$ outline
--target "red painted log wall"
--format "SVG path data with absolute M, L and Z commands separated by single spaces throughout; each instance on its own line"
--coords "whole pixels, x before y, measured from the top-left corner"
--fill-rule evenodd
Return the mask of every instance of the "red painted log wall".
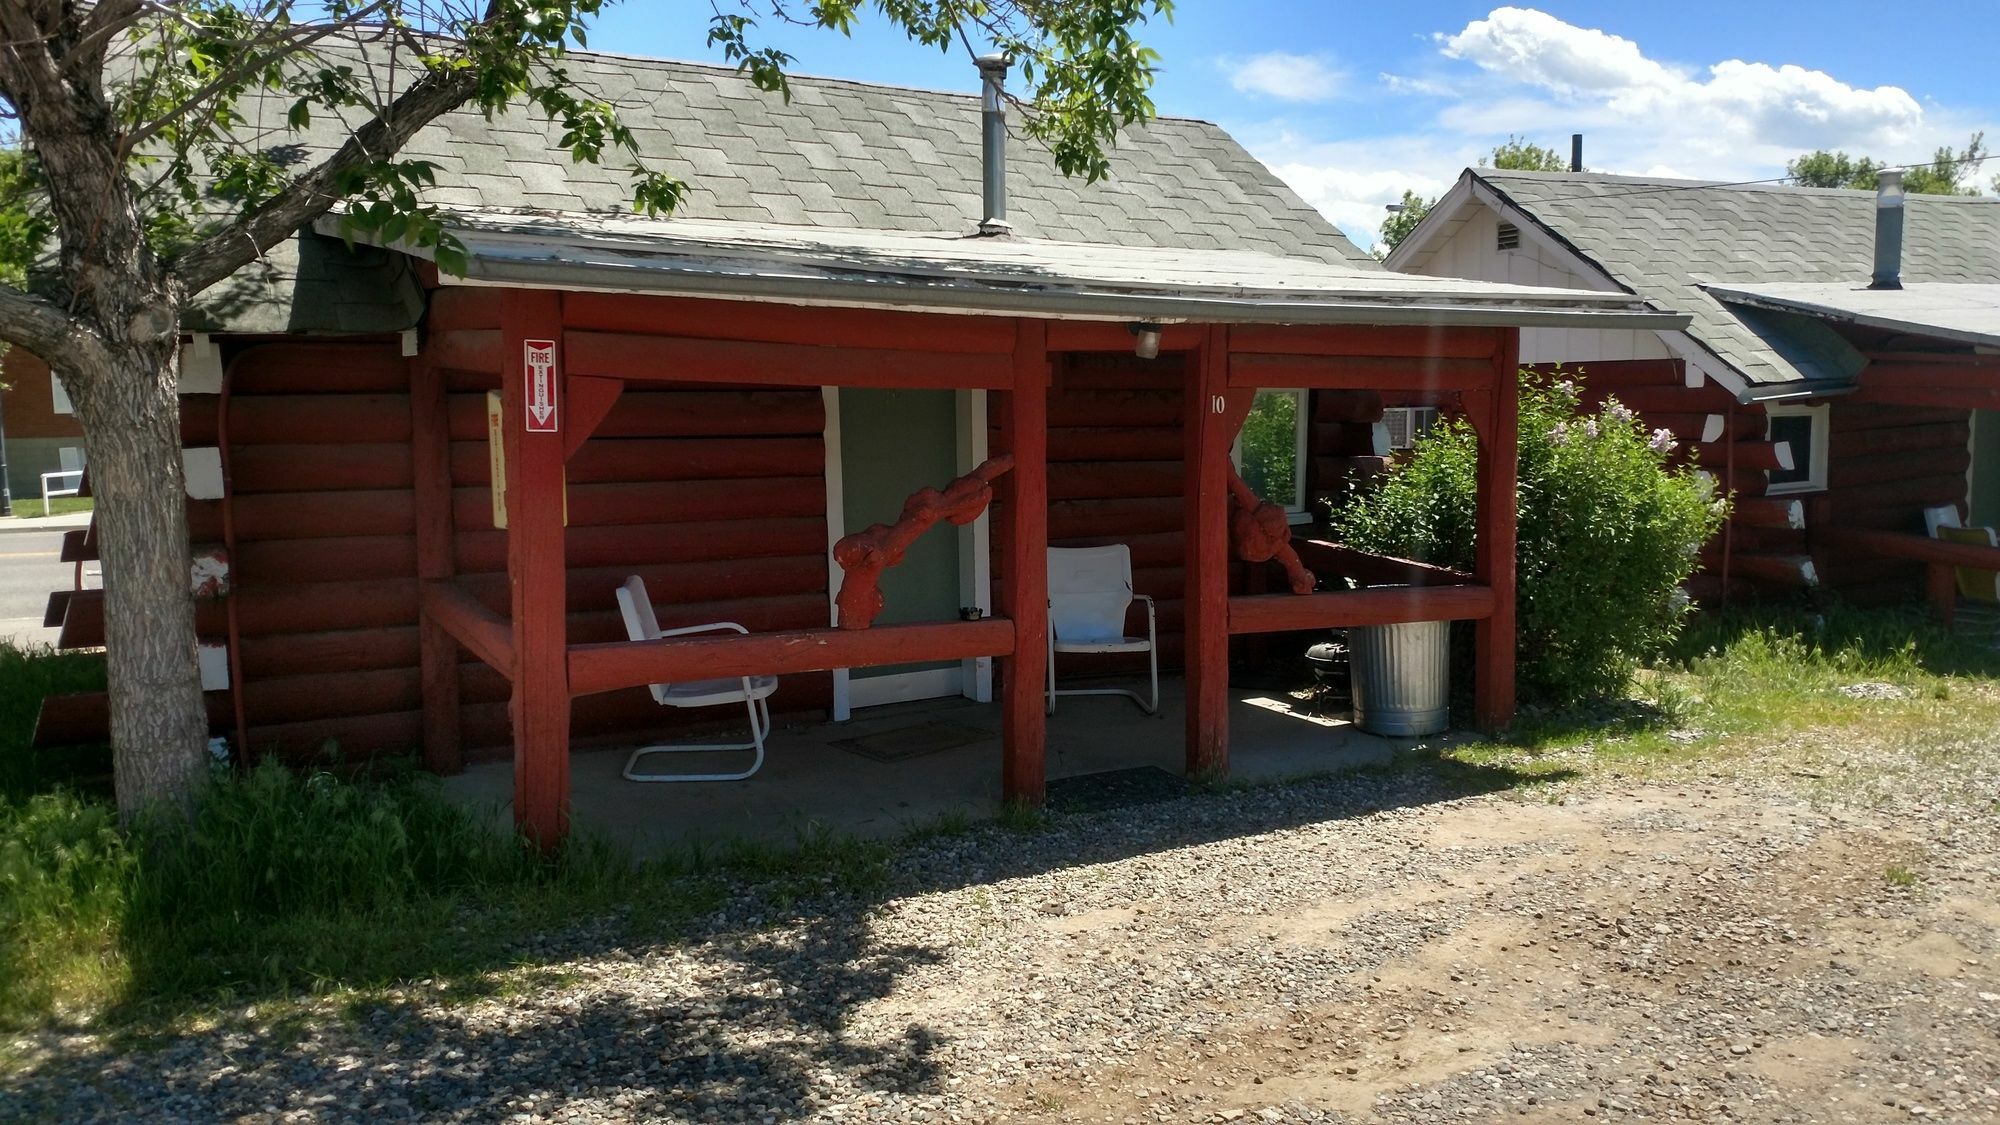
M 333 745 L 347 758 L 417 749 L 422 735 L 408 365 L 395 339 L 361 343 L 289 341 L 248 346 L 231 358 L 227 428 L 236 550 L 233 562 L 250 750 L 304 758 Z M 823 626 L 827 618 L 823 413 L 818 390 L 629 390 L 569 465 L 569 635 L 577 642 L 625 639 L 612 591 L 629 573 L 645 576 L 664 627 L 731 619 L 759 631 Z M 447 371 L 457 574 L 490 609 L 507 611 L 506 532 L 492 528 L 484 398 L 496 375 Z M 718 716 L 660 709 L 642 689 L 578 700 L 573 711 L 576 741 L 619 741 Z M 473 756 L 504 754 L 509 744 L 506 683 L 462 652 L 459 677 L 463 742 Z M 831 702 L 830 676 L 790 676 L 773 702 L 779 710 L 820 710 Z M 185 443 L 214 444 L 221 429 L 217 396 L 191 396 L 183 402 Z M 89 594 L 71 606 L 66 638 L 77 645 L 102 643 L 101 604 Z M 221 540 L 221 501 L 190 502 L 195 541 Z M 200 615 L 203 640 L 224 641 L 227 622 L 217 603 Z M 211 692 L 217 734 L 230 729 L 228 695 Z

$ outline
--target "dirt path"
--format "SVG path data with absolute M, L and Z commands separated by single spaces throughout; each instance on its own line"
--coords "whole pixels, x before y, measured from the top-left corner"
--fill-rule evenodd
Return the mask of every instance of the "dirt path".
M 1160 906 L 1142 913 L 1092 911 L 1044 920 L 1017 934 L 1018 948 L 1052 973 L 1045 990 L 1112 996 L 1092 967 L 1130 958 L 1138 973 L 1171 972 L 1184 949 L 1249 949 L 1285 970 L 1265 995 L 1227 987 L 1178 1011 L 1191 1026 L 1138 1041 L 1132 1061 L 1097 1072 L 1041 1071 L 1010 1104 L 1015 1117 L 1063 1120 L 1614 1120 L 1624 1118 L 1769 1121 L 2000 1120 L 2000 897 L 1990 853 L 1974 864 L 1941 866 L 1916 833 L 1817 811 L 1784 797 L 1711 787 L 1648 787 L 1577 795 L 1557 806 L 1482 798 L 1400 815 L 1396 829 L 1345 855 L 1364 871 L 1353 888 L 1242 911 Z M 970 979 L 963 1000 L 995 983 Z
M 897 861 L 894 893 L 873 903 L 817 902 L 775 926 L 749 893 L 692 943 L 622 950 L 584 934 L 557 957 L 562 981 L 463 1004 L 419 992 L 352 1014 L 332 1007 L 280 1028 L 243 1014 L 151 1049 L 134 1050 L 84 1034 L 52 1039 L 0 1108 L 24 1119 L 239 1120 L 1377 1122 L 1681 1120 L 1768 1122 L 2000 1121 L 2000 771 L 1985 748 L 1978 765 L 1876 808 L 1810 798 L 1800 778 L 1583 779 L 1560 786 L 1466 796 L 1425 770 L 1201 797 L 1135 809 L 1061 817 L 1031 833 L 985 828 L 919 846 Z

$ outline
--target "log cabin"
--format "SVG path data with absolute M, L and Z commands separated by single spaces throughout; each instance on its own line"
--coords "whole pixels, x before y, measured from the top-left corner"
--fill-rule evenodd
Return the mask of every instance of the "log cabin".
M 1733 516 L 1708 546 L 1689 590 L 1706 601 L 1822 589 L 1861 603 L 1898 602 L 1919 592 L 1925 561 L 1907 555 L 1928 506 L 1955 505 L 1976 524 L 2000 525 L 2000 414 L 1992 413 L 2000 300 L 2000 199 L 1904 195 L 1894 172 L 1877 192 L 1669 180 L 1593 173 L 1537 173 L 1469 168 L 1384 263 L 1395 272 L 1629 293 L 1692 317 L 1685 329 L 1594 331 L 1531 327 L 1521 333 L 1524 365 L 1579 373 L 1590 401 L 1616 396 L 1653 426 L 1672 430 L 1688 455 L 1736 497 Z M 1893 558 L 1848 531 L 1886 532 L 1905 550 Z
M 200 299 L 187 341 L 182 400 L 193 552 L 208 568 L 195 594 L 213 728 L 246 756 L 414 751 L 441 773 L 474 756 L 512 755 L 516 821 L 543 842 L 566 832 L 571 748 L 634 742 L 666 721 L 644 685 L 720 675 L 784 674 L 778 707 L 845 715 L 877 703 L 963 695 L 1001 707 L 1004 793 L 1025 802 L 1042 795 L 1048 544 L 1127 543 L 1138 590 L 1158 600 L 1165 663 L 1186 675 L 1188 770 L 1226 770 L 1228 649 L 1233 636 L 1412 620 L 1477 621 L 1477 718 L 1503 726 L 1513 712 L 1513 481 L 1517 335 L 1523 326 L 1648 330 L 1681 322 L 1626 295 L 1403 276 L 1384 272 L 1214 124 L 1166 116 L 1123 134 L 1103 182 L 1065 180 L 1044 151 L 1008 140 L 996 73 L 982 98 L 795 77 L 788 101 L 764 94 L 729 68 L 576 53 L 570 67 L 581 84 L 630 90 L 624 120 L 690 191 L 672 218 L 631 216 L 618 171 L 571 163 L 548 123 L 457 112 L 426 128 L 405 152 L 437 163 L 436 201 L 466 256 L 461 274 L 441 272 L 421 247 L 349 244 L 338 214 Z M 1383 394 L 1450 403 L 1481 433 L 1480 556 L 1474 572 L 1454 575 L 1299 539 L 1319 589 L 1262 594 L 1268 559 L 1232 558 L 1232 445 L 1262 395 L 1296 418 L 1299 457 L 1258 505 L 1285 527 L 1304 508 L 1311 478 L 1378 454 Z M 933 528 L 882 579 L 883 611 L 869 628 L 841 628 L 834 543 L 995 458 L 1007 458 L 991 508 L 964 526 Z M 629 642 L 613 594 L 634 573 L 649 585 L 664 626 L 734 620 L 749 634 Z M 48 699 L 37 735 L 44 744 L 103 736 L 102 698 Z M 81 590 L 56 592 L 48 613 L 68 647 L 102 644 L 102 602 Z M 245 126 L 317 150 L 339 136 L 289 133 L 277 99 Z M 79 559 L 98 549 L 91 529 L 68 544 Z

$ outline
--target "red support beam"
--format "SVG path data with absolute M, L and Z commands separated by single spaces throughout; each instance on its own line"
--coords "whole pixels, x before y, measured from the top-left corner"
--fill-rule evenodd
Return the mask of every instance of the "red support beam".
M 569 680 L 573 694 L 579 697 L 652 683 L 669 683 L 757 674 L 786 675 L 843 668 L 1009 656 L 1014 650 L 1015 623 L 997 617 L 980 620 L 881 626 L 858 630 L 823 628 L 768 633 L 703 635 L 647 642 L 612 642 L 571 646 L 568 656 Z
M 842 386 L 950 389 L 1006 389 L 1013 381 L 1013 367 L 1007 355 L 699 339 L 655 335 L 571 330 L 564 336 L 571 374 L 654 382 L 694 382 L 796 386 Z
M 783 307 L 762 302 L 608 293 L 574 293 L 564 296 L 566 326 L 575 329 L 837 348 L 888 348 L 1007 357 L 1015 343 L 1014 321 L 1006 317 L 845 308 Z
M 624 388 L 623 380 L 595 377 L 573 376 L 568 379 L 567 417 L 563 429 L 565 460 L 572 459 L 607 416 L 620 397 Z
M 1136 336 L 1125 321 L 1054 321 L 1047 324 L 1048 349 L 1052 352 L 1132 352 L 1136 343 Z M 1204 331 L 1199 325 L 1161 325 L 1161 351 L 1188 351 L 1200 345 Z
M 1518 380 L 1519 329 L 1508 329 L 1500 351 L 1491 363 L 1492 395 L 1485 429 L 1479 433 L 1475 577 L 1494 594 L 1493 612 L 1475 625 L 1475 719 L 1482 728 L 1499 731 L 1512 723 L 1516 701 L 1516 628 Z
M 1228 599 L 1228 630 L 1231 635 L 1271 633 L 1381 625 L 1423 621 L 1484 620 L 1493 614 L 1498 600 L 1493 590 L 1480 584 L 1320 592 L 1307 595 L 1275 594 L 1238 596 Z
M 470 591 L 453 579 L 436 579 L 421 583 L 419 599 L 422 617 L 426 625 L 434 625 L 480 660 L 509 678 L 515 674 L 515 634 L 511 623 L 489 609 Z M 451 653 L 451 678 L 456 682 L 458 665 L 455 646 Z
M 447 581 L 454 573 L 449 424 L 444 373 L 426 359 L 418 359 L 411 366 L 412 473 L 415 520 L 416 573 L 420 581 Z M 420 661 L 423 689 L 423 756 L 426 767 L 437 774 L 452 774 L 463 768 L 458 671 L 458 647 L 449 631 L 426 611 L 419 630 Z
M 1475 389 L 1486 385 L 1491 376 L 1493 361 L 1490 357 L 1477 359 L 1424 357 L 1394 358 L 1345 355 L 1303 355 L 1238 353 L 1229 357 L 1228 386 L 1253 389 L 1269 387 L 1300 387 L 1317 389 L 1394 391 L 1407 390 L 1431 391 Z
M 1237 352 L 1318 356 L 1399 357 L 1422 360 L 1437 358 L 1487 360 L 1497 353 L 1503 329 L 1487 328 L 1450 328 L 1438 326 L 1364 326 L 1240 325 L 1232 328 L 1232 346 Z
M 1046 794 L 1046 718 L 1043 692 L 1048 671 L 1047 550 L 1049 531 L 1047 463 L 1047 404 L 1050 373 L 1045 322 L 1025 319 L 1018 322 L 1010 382 L 1013 388 L 1005 398 L 999 421 L 1004 452 L 1013 455 L 1014 469 L 998 481 L 1005 560 L 1001 568 L 1000 609 L 1014 624 L 1012 655 L 1002 661 L 1002 794 L 1006 801 L 1039 805 Z
M 514 812 L 516 825 L 533 842 L 546 849 L 560 842 L 568 832 L 570 695 L 567 674 L 564 461 L 564 426 L 571 424 L 565 392 L 561 295 L 550 291 L 509 289 L 502 292 L 502 400 L 508 515 L 508 564 L 512 610 L 513 689 L 511 707 L 515 777 Z M 530 350 L 544 348 L 553 342 L 552 366 L 531 387 Z
M 1230 388 L 1230 328 L 1211 325 L 1201 348 L 1190 354 L 1186 375 L 1184 438 L 1186 468 L 1183 517 L 1186 548 L 1184 625 L 1186 694 L 1186 771 L 1195 776 L 1226 773 L 1228 765 L 1229 507 L 1230 449 L 1254 399 L 1254 388 Z

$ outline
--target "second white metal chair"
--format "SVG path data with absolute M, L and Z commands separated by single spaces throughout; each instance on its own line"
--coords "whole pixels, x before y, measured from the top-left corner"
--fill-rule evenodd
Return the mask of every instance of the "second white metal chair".
M 687 782 L 744 780 L 759 771 L 765 759 L 765 741 L 772 727 L 767 698 L 777 690 L 778 680 L 769 674 L 677 683 L 648 685 L 656 702 L 664 707 L 695 708 L 741 703 L 747 708 L 752 741 L 739 744 L 660 744 L 642 747 L 633 752 L 622 771 L 625 779 L 642 782 Z M 748 630 L 735 622 L 717 622 L 662 631 L 642 578 L 633 575 L 615 592 L 628 636 L 633 642 L 725 631 L 747 634 Z M 635 772 L 642 756 L 661 753 L 716 753 L 751 750 L 755 756 L 747 769 L 732 773 L 671 774 Z
M 1121 695 L 1131 698 L 1148 714 L 1157 713 L 1159 700 L 1158 658 L 1155 603 L 1151 597 L 1133 592 L 1130 548 L 1122 544 L 1083 548 L 1052 548 L 1048 550 L 1049 627 L 1048 713 L 1053 714 L 1057 695 Z M 1054 657 L 1059 653 L 1084 654 L 1132 653 L 1143 652 L 1149 655 L 1150 695 L 1122 688 L 1057 689 Z M 1124 632 L 1129 609 L 1136 599 L 1146 605 L 1146 636 L 1130 637 Z

